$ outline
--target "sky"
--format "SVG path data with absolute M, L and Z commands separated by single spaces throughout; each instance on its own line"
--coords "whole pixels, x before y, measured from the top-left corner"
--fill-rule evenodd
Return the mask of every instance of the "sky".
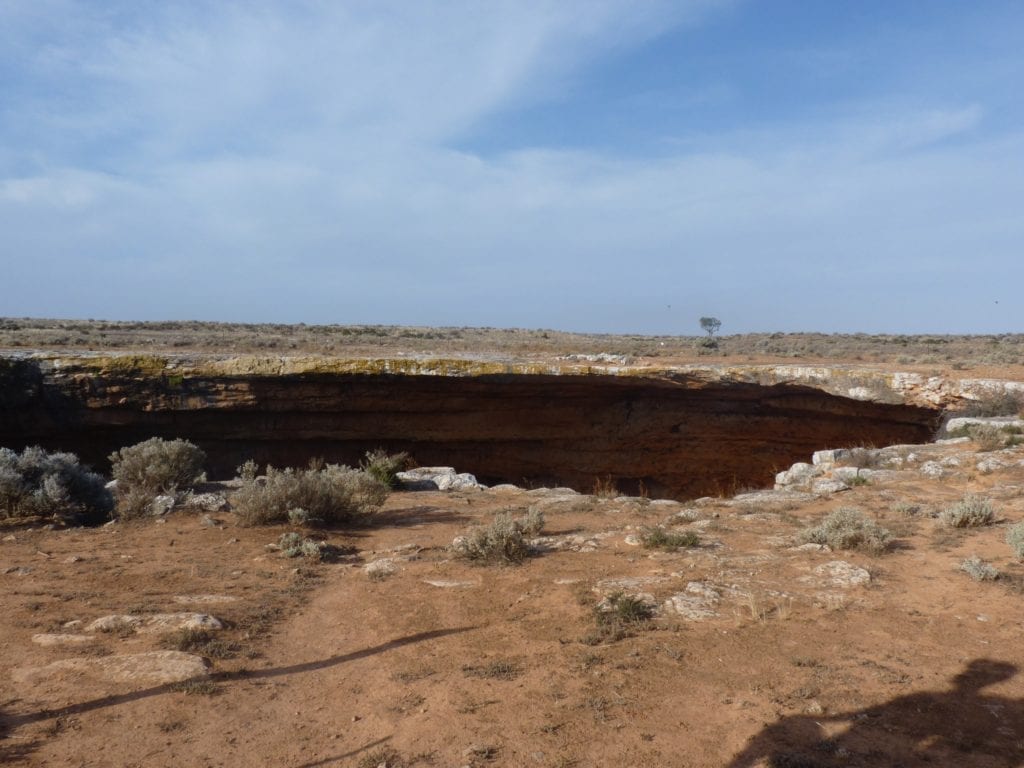
M 245 0 L 0 0 L 0 316 L 517 327 L 593 332 L 699 335 L 702 315 L 721 318 L 721 334 L 752 332 L 977 333 L 1024 332 L 1024 45 L 1024 6 L 1020 2 L 943 0 L 585 0 Z

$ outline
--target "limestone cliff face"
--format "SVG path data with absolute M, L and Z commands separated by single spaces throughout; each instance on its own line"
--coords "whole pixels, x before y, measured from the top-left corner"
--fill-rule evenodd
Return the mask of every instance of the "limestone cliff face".
M 104 357 L 34 356 L 0 366 L 0 444 L 17 448 L 31 443 L 72 451 L 100 467 L 113 449 L 154 436 L 190 438 L 207 450 L 211 476 L 228 476 L 246 458 L 282 466 L 303 464 L 313 457 L 355 464 L 366 449 L 408 450 L 420 464 L 448 464 L 476 474 L 484 481 L 567 485 L 590 491 L 596 480 L 610 478 L 624 491 L 636 492 L 641 483 L 654 495 L 682 498 L 770 484 L 776 472 L 822 448 L 923 441 L 933 436 L 941 414 L 937 407 L 954 397 L 927 382 L 869 371 L 791 366 L 654 368 L 481 360 L 328 360 L 312 358 L 168 359 L 142 356 Z

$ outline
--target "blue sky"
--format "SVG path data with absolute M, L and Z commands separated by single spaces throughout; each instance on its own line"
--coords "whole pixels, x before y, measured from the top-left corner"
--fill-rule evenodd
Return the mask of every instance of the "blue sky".
M 750 0 L 354 2 L 250 0 L 246 2 L 0 0 L 0 316 L 26 316 L 525 327 L 589 331 L 699 334 L 702 314 L 721 317 L 723 333 L 775 331 L 979 333 L 1024 331 L 1024 99 L 1024 7 L 1019 2 Z

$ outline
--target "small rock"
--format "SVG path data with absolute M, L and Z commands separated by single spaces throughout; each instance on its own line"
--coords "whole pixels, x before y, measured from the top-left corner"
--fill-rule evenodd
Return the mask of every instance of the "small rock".
M 81 659 L 68 659 L 54 662 L 43 667 L 30 667 L 13 670 L 11 674 L 15 682 L 37 684 L 42 681 L 62 677 L 68 673 L 89 675 L 113 682 L 135 682 L 149 684 L 164 684 L 184 681 L 208 676 L 207 662 L 200 656 L 177 651 L 152 651 L 144 653 Z
M 474 582 L 440 579 L 424 579 L 423 583 L 440 588 L 455 588 L 474 587 L 478 585 L 476 582 Z
M 11 566 L 4 570 L 4 574 L 20 576 L 25 576 L 32 573 L 32 568 L 24 566 Z
M 78 563 L 83 561 L 82 557 L 75 555 L 73 555 L 63 560 L 63 563 L 68 564 Z
M 73 645 L 81 645 L 91 643 L 95 641 L 95 636 L 90 635 L 55 633 L 41 633 L 32 635 L 32 642 L 44 647 L 53 647 Z
M 366 575 L 372 578 L 381 578 L 392 575 L 400 569 L 392 558 L 382 558 L 369 563 L 363 566 L 363 570 Z
M 829 586 L 846 588 L 865 585 L 869 583 L 871 579 L 869 572 L 865 569 L 853 565 L 844 561 L 830 561 L 814 568 L 813 573 L 818 577 L 818 582 L 824 586 Z

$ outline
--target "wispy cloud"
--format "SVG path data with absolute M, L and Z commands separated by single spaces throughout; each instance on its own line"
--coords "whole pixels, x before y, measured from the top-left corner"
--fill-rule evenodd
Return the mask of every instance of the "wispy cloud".
M 38 4 L 0 4 L 0 82 L 0 231 L 5 232 L 0 314 L 27 314 L 546 326 L 606 330 L 694 331 L 691 318 L 714 311 L 736 327 L 882 330 L 894 322 L 907 329 L 981 329 L 984 322 L 1020 324 L 1021 314 L 978 320 L 977 312 L 1006 287 L 1006 260 L 1024 240 L 1017 204 L 1024 192 L 1024 135 L 984 133 L 987 113 L 983 99 L 908 105 L 885 101 L 788 125 L 780 122 L 717 135 L 687 136 L 659 155 L 536 146 L 476 154 L 459 148 L 461 135 L 500 112 L 555 99 L 599 57 L 619 54 L 682 25 L 699 25 L 726 4 L 598 2 L 418 3 L 210 3 L 94 4 L 43 0 Z M 906 295 L 933 284 L 943 288 L 917 301 L 920 317 L 909 316 Z M 961 295 L 959 316 L 947 306 L 952 294 Z

